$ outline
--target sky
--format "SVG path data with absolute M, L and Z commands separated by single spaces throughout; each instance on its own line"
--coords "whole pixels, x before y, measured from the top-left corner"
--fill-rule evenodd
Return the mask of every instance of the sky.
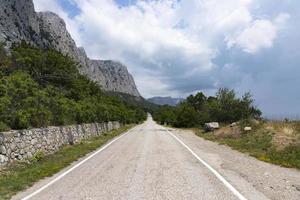
M 78 46 L 83 46 L 86 50 L 89 57 L 97 59 L 110 59 L 119 61 L 125 64 L 133 75 L 139 90 L 144 97 L 162 96 L 185 97 L 200 91 L 213 96 L 218 88 L 225 87 L 235 89 L 240 96 L 247 91 L 252 93 L 256 104 L 263 112 L 265 116 L 272 118 L 285 117 L 300 117 L 300 109 L 300 0 L 225 0 L 198 0 L 72 0 L 34 0 L 36 11 L 53 11 L 62 17 L 66 22 L 68 29 Z

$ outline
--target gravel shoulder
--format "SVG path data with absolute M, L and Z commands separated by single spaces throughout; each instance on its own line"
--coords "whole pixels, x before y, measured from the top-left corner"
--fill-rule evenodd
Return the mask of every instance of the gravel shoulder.
M 291 169 L 278 166 L 260 161 L 250 156 L 231 149 L 230 147 L 222 145 L 209 141 L 197 136 L 191 130 L 169 129 L 170 130 L 190 147 L 203 159 L 207 162 L 226 178 L 233 185 L 248 198 L 251 199 L 251 190 L 248 188 L 258 191 L 266 197 L 270 199 L 279 200 L 285 199 L 294 200 L 300 200 L 300 171 L 295 169 Z

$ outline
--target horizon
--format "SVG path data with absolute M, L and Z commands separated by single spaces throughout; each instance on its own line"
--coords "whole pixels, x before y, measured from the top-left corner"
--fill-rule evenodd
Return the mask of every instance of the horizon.
M 300 82 L 299 54 L 300 50 L 295 41 L 300 41 L 300 36 L 297 32 L 300 26 L 300 2 L 293 1 L 283 2 L 248 0 L 230 0 L 224 5 L 217 0 L 200 2 L 192 0 L 188 3 L 181 1 L 130 1 L 120 0 L 116 1 L 108 0 L 94 1 L 66 0 L 58 1 L 34 0 L 36 11 L 51 11 L 56 13 L 65 20 L 67 27 L 78 46 L 83 46 L 90 58 L 117 60 L 125 64 L 134 78 L 138 88 L 143 97 L 148 98 L 156 96 L 169 96 L 177 98 L 182 98 L 200 91 L 209 96 L 214 95 L 218 88 L 225 87 L 233 89 L 240 95 L 249 91 L 254 95 L 255 103 L 263 112 L 267 116 L 279 116 L 279 118 L 299 116 L 300 110 L 298 103 L 300 99 L 300 93 L 298 93 Z M 154 88 L 152 82 L 156 83 Z

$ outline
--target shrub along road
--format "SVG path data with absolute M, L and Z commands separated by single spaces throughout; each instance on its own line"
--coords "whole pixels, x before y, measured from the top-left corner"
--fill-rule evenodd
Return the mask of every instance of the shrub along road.
M 94 153 L 89 159 L 80 161 L 51 178 L 41 181 L 26 191 L 17 195 L 12 199 L 22 199 L 34 194 L 29 199 L 49 200 L 54 199 L 159 199 L 258 199 L 300 199 L 300 171 L 292 169 L 288 169 L 262 162 L 248 156 L 212 142 L 203 140 L 189 131 L 169 129 L 169 131 L 158 125 L 149 117 L 147 121 L 108 145 L 105 149 Z

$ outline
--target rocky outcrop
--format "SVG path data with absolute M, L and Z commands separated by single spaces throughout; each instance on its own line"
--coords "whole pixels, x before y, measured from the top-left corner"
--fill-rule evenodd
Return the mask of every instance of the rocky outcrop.
M 34 45 L 42 46 L 42 40 L 40 36 L 39 23 L 38 17 L 35 12 L 33 2 L 30 0 L 0 0 L 0 41 L 5 42 L 11 43 L 18 42 L 23 40 Z
M 132 76 L 128 71 L 126 66 L 118 62 L 110 60 L 95 60 L 89 59 L 86 55 L 84 48 L 78 48 L 78 56 L 79 60 L 78 60 L 81 64 L 79 69 L 81 73 L 87 76 L 92 80 L 96 82 L 106 90 L 116 92 L 126 93 L 137 97 L 141 97 L 136 87 L 135 82 Z
M 53 48 L 70 57 L 78 64 L 80 72 L 99 84 L 104 90 L 125 93 L 135 96 L 140 96 L 135 84 L 133 77 L 129 74 L 126 67 L 119 62 L 111 61 L 92 60 L 88 58 L 83 48 L 78 48 L 75 42 L 67 30 L 65 22 L 56 14 L 49 12 L 45 12 L 35 13 L 34 6 L 32 0 L 0 0 L 0 42 L 5 42 L 7 47 L 10 47 L 12 43 L 17 43 L 24 41 L 34 46 L 41 48 Z
M 20 161 L 28 159 L 35 155 L 36 153 L 41 152 L 46 154 L 50 154 L 56 152 L 63 146 L 68 144 L 72 144 L 79 143 L 83 140 L 94 137 L 99 136 L 104 133 L 120 128 L 121 124 L 118 122 L 107 122 L 103 123 L 98 123 L 75 125 L 56 127 L 40 128 L 28 130 L 15 130 L 7 132 L 0 133 L 0 167 L 14 161 Z

